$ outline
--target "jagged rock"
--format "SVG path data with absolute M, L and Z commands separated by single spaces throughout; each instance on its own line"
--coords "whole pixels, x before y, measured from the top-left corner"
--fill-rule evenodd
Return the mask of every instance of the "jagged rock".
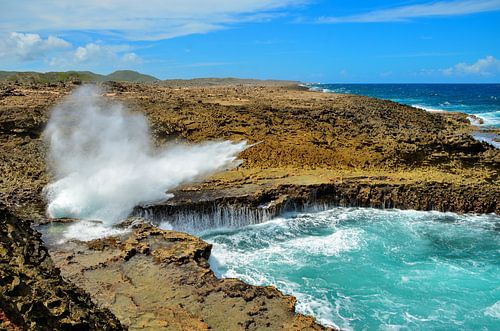
M 88 294 L 75 286 L 63 280 L 42 242 L 38 233 L 31 229 L 28 222 L 17 218 L 8 212 L 4 206 L 0 206 L 0 312 L 0 321 L 4 315 L 9 322 L 2 322 L 12 329 L 39 330 L 123 330 L 121 324 L 111 312 L 104 308 L 100 308 L 92 302 Z

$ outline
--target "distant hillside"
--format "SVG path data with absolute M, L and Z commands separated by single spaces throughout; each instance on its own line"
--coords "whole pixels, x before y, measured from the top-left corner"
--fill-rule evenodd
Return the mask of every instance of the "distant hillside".
M 104 77 L 107 79 L 105 80 L 114 81 L 138 82 L 152 82 L 160 80 L 155 77 L 148 75 L 142 74 L 138 72 L 129 70 L 120 70 L 112 73 Z
M 221 86 L 244 85 L 260 85 L 273 86 L 292 85 L 296 85 L 301 83 L 297 81 L 277 80 L 262 80 L 256 79 L 234 78 L 228 77 L 230 78 L 205 78 L 183 79 L 170 79 L 162 81 L 163 84 L 169 86 L 191 87 L 194 86 Z
M 158 81 L 158 79 L 152 76 L 141 74 L 141 73 L 129 70 L 119 70 L 121 71 L 116 71 L 108 75 L 102 75 L 87 71 L 50 72 L 45 73 L 33 72 L 0 71 L 0 81 L 8 81 L 26 83 L 47 83 L 70 82 L 93 82 L 114 81 L 137 82 L 151 82 Z
M 297 85 L 301 82 L 296 81 L 278 80 L 267 80 L 236 78 L 205 78 L 183 79 L 174 79 L 160 80 L 153 76 L 144 74 L 130 70 L 120 70 L 107 75 L 98 74 L 88 71 L 46 72 L 48 73 L 31 72 L 0 71 L 0 82 L 5 81 L 25 83 L 34 83 L 51 84 L 63 82 L 103 82 L 107 81 L 144 83 L 157 82 L 165 86 L 178 87 L 226 86 L 243 85 L 257 85 L 274 86 Z

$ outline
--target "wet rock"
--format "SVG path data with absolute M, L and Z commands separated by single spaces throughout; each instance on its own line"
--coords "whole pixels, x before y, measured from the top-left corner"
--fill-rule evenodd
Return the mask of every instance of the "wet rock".
M 177 191 L 174 198 L 165 203 L 147 207 L 137 207 L 133 212 L 157 224 L 168 222 L 176 229 L 191 232 L 201 231 L 213 228 L 232 228 L 261 223 L 287 212 L 295 212 L 323 210 L 337 206 L 348 207 L 396 208 L 401 209 L 434 210 L 446 212 L 467 213 L 500 213 L 500 187 L 493 184 L 458 184 L 446 182 L 403 182 L 397 183 L 392 179 L 385 176 L 359 176 L 339 181 L 328 181 L 316 184 L 303 183 L 297 184 L 285 184 L 268 187 L 263 182 L 256 193 L 233 189 L 220 196 L 215 192 L 211 196 L 207 191 L 190 189 Z

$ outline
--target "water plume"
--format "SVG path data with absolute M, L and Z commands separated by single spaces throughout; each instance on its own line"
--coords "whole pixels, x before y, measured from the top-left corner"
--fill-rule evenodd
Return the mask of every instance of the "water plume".
M 84 86 L 77 89 L 61 103 L 54 108 L 44 133 L 44 137 L 49 146 L 49 166 L 54 176 L 54 181 L 47 185 L 44 191 L 48 200 L 48 213 L 50 217 L 67 217 L 91 220 L 99 220 L 110 224 L 127 217 L 136 205 L 161 201 L 173 196 L 167 192 L 179 185 L 238 164 L 237 155 L 247 147 L 245 142 L 236 143 L 228 141 L 207 142 L 198 144 L 176 144 L 163 148 L 157 148 L 153 145 L 147 121 L 142 113 L 129 111 L 122 103 L 108 100 L 101 96 L 101 92 L 96 86 Z

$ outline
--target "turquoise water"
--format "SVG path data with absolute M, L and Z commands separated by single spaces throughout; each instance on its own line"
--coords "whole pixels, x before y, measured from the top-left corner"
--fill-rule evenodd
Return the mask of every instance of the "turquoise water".
M 316 316 L 321 323 L 346 329 L 369 330 L 500 330 L 500 217 L 494 215 L 464 216 L 448 213 L 369 209 L 365 208 L 336 208 L 325 212 L 297 214 L 256 225 L 233 230 L 219 230 L 206 233 L 201 237 L 214 245 L 210 263 L 218 276 L 239 278 L 251 284 L 276 286 L 285 293 L 295 295 L 298 300 L 297 308 L 299 312 Z

